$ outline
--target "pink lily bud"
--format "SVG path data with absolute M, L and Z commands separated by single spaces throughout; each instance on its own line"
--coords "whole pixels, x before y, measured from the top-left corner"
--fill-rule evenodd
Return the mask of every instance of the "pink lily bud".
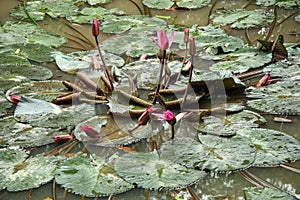
M 148 54 L 142 54 L 139 59 L 139 61 L 144 60 L 147 58 Z
M 17 105 L 21 98 L 21 97 L 14 94 L 12 94 L 9 100 L 12 104 Z
M 293 120 L 285 118 L 278 117 L 274 117 L 273 120 L 273 121 L 278 122 L 288 123 L 292 123 L 293 121 Z
M 154 114 L 157 118 L 159 120 L 163 120 L 167 121 L 170 125 L 174 125 L 176 123 L 176 119 L 174 114 L 169 110 L 166 111 L 161 114 Z
M 67 142 L 73 139 L 74 138 L 70 135 L 57 135 L 59 136 L 54 136 L 53 138 L 55 143 L 60 144 L 66 143 Z
M 138 122 L 139 127 L 140 125 L 144 125 L 148 122 L 150 118 L 149 117 L 152 112 L 152 108 L 150 106 L 142 113 L 143 114 L 139 117 Z
M 258 82 L 256 85 L 256 87 L 259 87 L 268 85 L 273 81 L 271 80 L 270 79 L 270 74 L 266 73 Z
M 184 43 L 188 43 L 189 39 L 189 28 L 184 28 Z
M 95 19 L 93 19 L 92 29 L 92 33 L 94 37 L 97 37 L 99 34 L 99 26 L 98 21 L 95 17 Z
M 174 33 L 173 31 L 170 37 L 170 38 L 169 40 L 166 34 L 166 31 L 164 30 L 158 30 L 156 31 L 157 33 L 157 39 L 155 39 L 153 40 L 161 50 L 165 50 L 169 48 L 170 48 L 171 45 L 173 41 L 174 37 Z
M 194 38 L 193 36 L 189 38 L 189 53 L 191 56 L 195 55 L 196 51 L 195 43 Z
M 92 127 L 88 125 L 83 125 L 85 126 L 80 126 L 80 129 L 86 133 L 89 137 L 94 138 L 99 138 L 100 136 L 99 132 Z

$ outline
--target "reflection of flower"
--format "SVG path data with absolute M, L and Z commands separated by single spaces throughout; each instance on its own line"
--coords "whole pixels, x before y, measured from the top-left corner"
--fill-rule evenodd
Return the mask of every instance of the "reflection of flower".
M 88 125 L 82 125 L 84 126 L 80 126 L 80 129 L 85 132 L 88 136 L 94 138 L 98 138 L 100 137 L 99 132 L 92 127 Z
M 95 19 L 93 19 L 92 29 L 92 33 L 94 37 L 97 37 L 99 34 L 99 26 L 98 21 L 95 17 Z
M 67 142 L 73 139 L 74 138 L 70 135 L 57 135 L 59 136 L 54 136 L 53 138 L 55 143 L 60 144 L 66 143 Z
M 158 46 L 161 50 L 165 50 L 169 48 L 170 48 L 171 45 L 173 41 L 174 37 L 174 33 L 173 31 L 170 37 L 170 38 L 169 40 L 166 34 L 166 31 L 164 30 L 158 30 L 156 31 L 157 33 L 157 39 L 152 40 L 158 45 Z

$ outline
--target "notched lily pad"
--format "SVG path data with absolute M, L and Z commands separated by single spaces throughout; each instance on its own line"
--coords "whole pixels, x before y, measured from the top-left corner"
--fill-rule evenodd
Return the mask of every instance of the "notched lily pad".
M 161 156 L 169 159 L 177 163 L 190 167 L 197 167 L 203 170 L 210 170 L 216 172 L 234 171 L 236 170 L 250 167 L 254 160 L 255 154 L 255 149 L 253 145 L 246 139 L 239 136 L 235 136 L 231 138 L 224 138 L 215 136 L 205 135 L 199 135 L 200 143 L 192 139 L 186 138 L 175 139 L 164 143 L 161 148 L 162 154 Z
M 257 199 L 272 200 L 276 199 L 277 200 L 292 200 L 296 199 L 292 196 L 284 192 L 266 187 L 266 188 L 261 189 L 256 187 L 250 187 L 248 188 L 244 188 L 243 190 L 245 198 L 247 200 Z
M 299 2 L 300 1 L 294 0 L 256 0 L 256 4 L 258 5 L 265 6 L 270 6 L 277 5 L 275 6 L 281 7 L 287 9 L 291 9 L 295 7 L 298 7 L 300 5 Z
M 115 169 L 118 175 L 119 175 L 127 181 L 140 187 L 147 189 L 153 189 L 158 190 L 163 188 L 167 188 L 172 189 L 185 187 L 198 181 L 204 177 L 206 173 L 202 171 L 184 167 L 171 161 L 164 157 L 159 157 L 158 153 L 156 152 L 144 153 L 134 153 L 126 154 L 120 157 L 115 160 Z
M 230 24 L 232 29 L 233 28 L 253 28 L 257 27 L 266 26 L 270 24 L 273 20 L 274 16 L 272 12 L 261 9 L 252 10 L 240 9 L 237 9 L 233 10 L 228 10 L 218 11 L 210 16 L 210 20 L 211 19 L 213 24 L 223 26 Z
M 77 155 L 70 158 L 59 164 L 59 165 L 56 171 L 55 179 L 57 182 L 59 184 L 70 192 L 77 194 L 82 195 L 89 197 L 93 197 L 106 196 L 113 194 L 121 193 L 129 190 L 133 188 L 134 186 L 120 178 L 115 172 L 111 166 L 106 165 L 105 159 L 100 157 L 88 156 L 84 154 L 82 155 Z
M 291 136 L 282 132 L 270 129 L 254 128 L 242 129 L 238 130 L 237 134 L 244 137 L 249 139 L 253 144 L 256 148 L 257 151 L 253 165 L 259 167 L 275 167 L 285 162 L 292 162 L 296 160 L 300 159 L 300 142 Z

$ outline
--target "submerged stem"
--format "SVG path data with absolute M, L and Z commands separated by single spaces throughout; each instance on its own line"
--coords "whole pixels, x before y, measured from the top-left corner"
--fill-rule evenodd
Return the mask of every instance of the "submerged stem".
M 158 97 L 160 86 L 161 88 L 162 75 L 165 64 L 166 54 L 166 50 L 163 50 L 163 55 L 161 61 L 161 66 L 160 71 L 159 78 L 155 94 L 153 101 L 153 103 L 151 104 L 155 105 L 157 100 L 157 95 Z

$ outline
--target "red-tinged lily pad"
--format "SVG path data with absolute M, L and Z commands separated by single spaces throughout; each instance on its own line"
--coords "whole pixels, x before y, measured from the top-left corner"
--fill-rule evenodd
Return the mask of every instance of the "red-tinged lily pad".
M 143 153 L 139 152 L 127 154 L 117 158 L 115 161 L 115 169 L 118 175 L 130 183 L 135 184 L 139 187 L 147 189 L 153 189 L 157 190 L 165 188 L 171 189 L 178 188 L 182 188 L 195 183 L 201 179 L 205 177 L 206 173 L 202 171 L 186 167 L 182 165 L 177 164 L 168 159 L 168 157 L 160 157 L 157 151 L 147 153 Z
M 55 180 L 59 184 L 70 192 L 81 195 L 89 197 L 93 197 L 106 196 L 113 194 L 121 193 L 129 190 L 133 188 L 133 185 L 125 181 L 116 174 L 114 169 L 106 163 L 104 158 L 92 155 L 88 156 L 86 154 L 74 156 L 60 163 L 56 171 Z
M 255 147 L 257 151 L 255 156 L 255 160 L 253 165 L 259 167 L 274 167 L 278 166 L 283 163 L 288 162 L 292 162 L 296 160 L 300 159 L 300 142 L 291 136 L 285 133 L 278 131 L 269 129 L 255 128 L 250 128 L 246 129 L 241 129 L 236 133 L 239 135 L 249 139 Z

